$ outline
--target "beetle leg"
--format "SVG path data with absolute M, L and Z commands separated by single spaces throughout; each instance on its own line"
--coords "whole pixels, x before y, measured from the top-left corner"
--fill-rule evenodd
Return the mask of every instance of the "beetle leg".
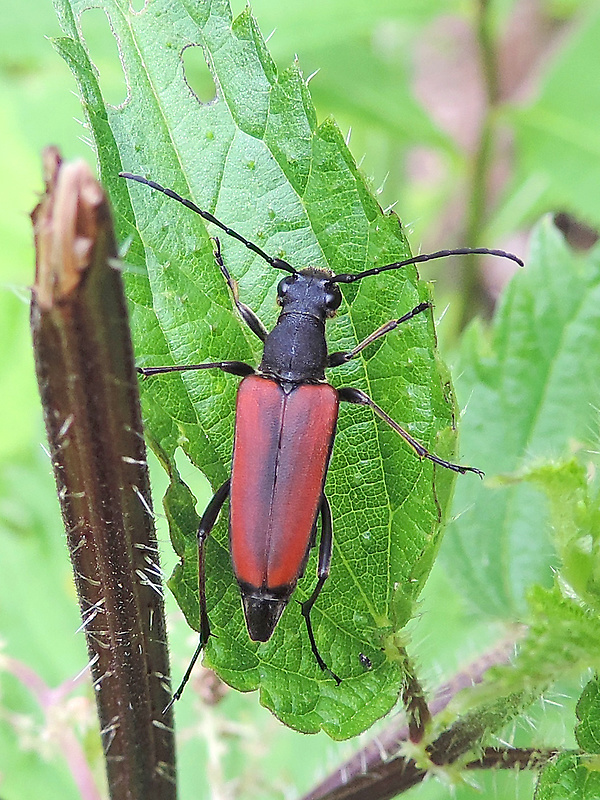
M 197 661 L 211 634 L 209 620 L 206 605 L 204 545 L 214 526 L 220 511 L 230 491 L 230 479 L 228 479 L 215 493 L 205 510 L 201 519 L 197 535 L 198 539 L 199 559 L 199 605 L 200 625 L 199 642 L 180 684 L 165 709 L 164 713 L 179 699 Z
M 318 581 L 309 599 L 301 604 L 301 612 L 305 620 L 312 651 L 320 668 L 331 675 L 339 686 L 341 682 L 340 677 L 329 668 L 319 653 L 315 639 L 310 618 L 310 612 L 320 593 L 329 574 L 331 561 L 333 540 L 332 533 L 332 517 L 329 502 L 323 493 L 320 506 L 321 520 L 321 535 L 318 568 Z
M 220 369 L 224 372 L 244 377 L 255 373 L 254 368 L 244 362 L 238 361 L 223 361 L 202 364 L 190 365 L 173 365 L 154 367 L 137 368 L 137 373 L 145 377 L 161 374 L 206 369 Z
M 267 330 L 262 322 L 251 308 L 239 300 L 239 294 L 237 282 L 233 280 L 222 259 L 220 241 L 218 237 L 214 238 L 215 246 L 214 257 L 229 287 L 236 307 L 243 320 L 257 337 L 264 342 L 268 334 Z
M 372 333 L 350 351 L 342 351 L 329 354 L 327 367 L 335 367 L 347 362 L 356 356 L 369 345 L 393 330 L 401 324 L 430 308 L 431 304 L 427 302 L 423 302 L 398 319 L 390 321 L 382 326 Z
M 431 453 L 388 415 L 367 395 L 359 389 L 351 387 L 345 387 L 337 391 L 341 401 L 360 405 L 369 406 L 374 412 L 378 416 L 402 437 L 414 450 L 420 459 L 425 458 L 448 469 L 464 474 L 467 472 L 473 472 L 483 478 L 484 474 L 481 470 L 472 467 L 455 464 L 442 459 Z

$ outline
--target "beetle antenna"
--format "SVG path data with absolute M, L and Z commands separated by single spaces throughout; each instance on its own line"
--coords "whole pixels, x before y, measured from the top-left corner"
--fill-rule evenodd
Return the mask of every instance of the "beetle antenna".
M 348 284 L 359 280 L 365 277 L 377 275 L 385 271 L 397 269 L 412 264 L 420 263 L 449 256 L 474 254 L 489 255 L 505 258 L 513 261 L 523 268 L 524 262 L 517 256 L 506 251 L 486 248 L 456 248 L 458 249 L 442 250 L 427 254 L 423 254 L 401 261 L 378 267 L 373 268 L 357 274 L 343 273 L 336 275 L 328 280 L 335 282 Z
M 262 258 L 271 266 L 277 269 L 281 269 L 294 274 L 297 272 L 289 263 L 284 260 L 272 257 L 265 252 L 255 244 L 248 240 L 243 236 L 221 222 L 209 212 L 201 209 L 193 202 L 181 196 L 172 190 L 164 187 L 153 181 L 140 176 L 125 172 L 120 172 L 119 176 L 148 186 L 164 194 L 168 197 L 177 201 L 200 216 L 207 221 L 217 226 L 227 234 L 236 239 L 243 244 L 250 250 Z

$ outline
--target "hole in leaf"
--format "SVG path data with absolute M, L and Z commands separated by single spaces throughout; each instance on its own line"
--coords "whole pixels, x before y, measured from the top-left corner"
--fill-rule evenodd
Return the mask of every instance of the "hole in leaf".
M 107 17 L 103 9 L 86 9 L 81 18 L 82 29 L 87 47 L 91 58 L 98 71 L 101 91 L 105 102 L 115 105 L 123 103 L 127 96 L 127 87 L 119 55 L 116 41 L 109 24 Z
M 184 50 L 182 56 L 186 81 L 190 88 L 202 103 L 207 103 L 215 99 L 216 95 L 216 87 L 211 73 L 209 69 L 201 46 L 191 45 Z
M 142 12 L 145 8 L 147 4 L 147 0 L 130 0 L 130 5 L 133 11 L 138 13 Z
M 181 447 L 178 447 L 175 452 L 175 463 L 182 479 L 187 485 L 197 501 L 196 506 L 196 511 L 200 517 L 205 509 L 213 494 L 212 488 L 206 476 L 196 467 L 192 463 Z

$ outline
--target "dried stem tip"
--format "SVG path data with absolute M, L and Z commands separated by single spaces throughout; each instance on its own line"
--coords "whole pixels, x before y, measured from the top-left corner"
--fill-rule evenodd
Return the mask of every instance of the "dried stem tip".
M 90 263 L 92 248 L 101 227 L 105 227 L 110 218 L 107 203 L 102 189 L 85 162 L 79 161 L 62 165 L 58 152 L 54 147 L 44 150 L 43 163 L 46 192 L 41 201 L 32 214 L 36 248 L 36 277 L 34 289 L 36 300 L 42 310 L 49 310 L 55 302 L 65 299 L 79 284 L 82 274 Z

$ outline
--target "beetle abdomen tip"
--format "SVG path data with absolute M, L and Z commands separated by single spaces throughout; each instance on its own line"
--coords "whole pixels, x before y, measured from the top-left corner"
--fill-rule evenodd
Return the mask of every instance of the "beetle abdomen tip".
M 249 636 L 253 641 L 266 642 L 271 638 L 275 627 L 290 597 L 276 598 L 272 596 L 261 596 L 260 589 L 249 595 L 242 591 L 242 599 L 245 618 Z

